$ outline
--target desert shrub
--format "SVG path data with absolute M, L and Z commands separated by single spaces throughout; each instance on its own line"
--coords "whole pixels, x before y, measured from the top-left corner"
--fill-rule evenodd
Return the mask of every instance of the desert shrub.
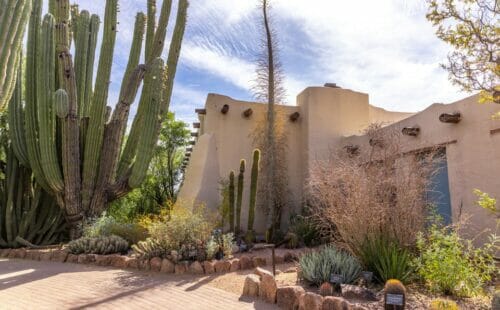
M 325 282 L 329 282 L 332 273 L 342 275 L 344 283 L 352 283 L 357 280 L 362 270 L 361 264 L 359 263 L 357 259 L 345 251 L 337 249 L 335 246 L 328 245 L 318 251 L 309 252 L 300 257 L 299 262 L 301 273 L 303 278 L 310 283 L 318 286 Z
M 319 233 L 314 224 L 312 220 L 305 216 L 299 215 L 292 215 L 290 218 L 290 224 L 289 231 L 295 234 L 298 238 L 300 243 L 308 247 L 319 245 L 321 240 Z
M 87 237 L 83 237 L 72 241 L 68 243 L 68 249 L 70 253 L 75 254 L 97 254 L 104 255 L 108 254 L 119 253 L 123 254 L 127 252 L 129 248 L 128 242 L 122 238 L 114 235 L 109 236 Z
M 457 310 L 459 309 L 457 304 L 454 301 L 445 299 L 436 299 L 430 302 L 430 310 Z
M 120 237 L 124 239 L 130 243 L 128 244 L 134 244 L 138 242 L 147 238 L 147 230 L 143 227 L 137 223 L 133 223 L 123 222 L 117 221 L 114 217 L 108 216 L 105 212 L 102 216 L 94 220 L 87 224 L 83 228 L 83 236 L 92 238 L 104 236 L 108 236 L 115 235 Z
M 151 240 L 146 242 L 150 244 L 154 244 L 154 252 L 155 256 L 166 257 L 174 250 L 180 255 L 182 259 L 201 259 L 205 254 L 205 244 L 210 237 L 215 225 L 210 215 L 203 206 L 189 207 L 180 204 L 173 207 L 169 214 L 154 221 L 148 222 L 148 230 Z M 133 247 L 134 251 L 143 256 L 151 256 L 152 254 L 147 252 L 149 248 L 144 241 Z
M 441 293 L 463 297 L 473 296 L 481 293 L 483 285 L 491 280 L 493 275 L 496 270 L 493 255 L 493 244 L 489 243 L 480 248 L 475 248 L 470 240 L 465 240 L 460 237 L 456 229 L 452 227 L 444 227 L 435 221 L 429 228 L 426 235 L 418 233 L 417 245 L 420 255 L 415 260 L 415 266 L 418 273 L 428 287 L 432 292 Z
M 374 272 L 375 279 L 384 284 L 388 279 L 397 279 L 404 283 L 409 279 L 413 270 L 411 263 L 413 258 L 410 252 L 406 249 L 402 247 L 396 242 L 390 240 L 386 237 L 382 235 L 376 235 L 366 238 L 360 247 L 359 258 L 367 269 Z
M 354 253 L 359 253 L 365 238 L 383 234 L 391 240 L 396 240 L 402 247 L 412 247 L 415 243 L 416 233 L 424 228 L 427 215 L 427 191 L 431 190 L 430 178 L 436 169 L 435 161 L 440 160 L 432 150 L 424 154 L 408 154 L 401 151 L 400 132 L 387 128 L 372 125 L 367 133 L 370 143 L 366 147 L 360 148 L 349 146 L 334 151 L 329 158 L 318 160 L 313 164 L 308 184 L 307 196 L 311 217 L 322 236 L 327 236 L 334 241 L 343 243 Z

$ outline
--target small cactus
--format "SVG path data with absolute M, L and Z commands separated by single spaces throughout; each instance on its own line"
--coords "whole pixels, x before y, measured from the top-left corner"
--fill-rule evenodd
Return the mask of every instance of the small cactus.
M 327 282 L 325 282 L 320 286 L 319 290 L 319 294 L 322 296 L 332 296 L 334 292 L 334 288 L 333 285 Z
M 436 299 L 432 301 L 431 301 L 429 310 L 457 310 L 459 309 L 457 304 L 453 301 L 452 300 L 440 299 Z
M 255 211 L 256 199 L 257 189 L 259 170 L 260 154 L 260 150 L 255 149 L 253 153 L 253 160 L 251 174 L 250 197 L 249 203 L 248 220 L 247 231 L 253 231 L 253 228 L 255 216 Z
M 98 254 L 103 255 L 117 253 L 125 253 L 129 250 L 129 245 L 127 241 L 120 237 L 113 235 L 109 236 L 105 236 L 92 238 L 87 237 L 83 237 L 72 241 L 68 244 L 68 249 L 70 253 L 75 254 Z
M 298 236 L 294 233 L 290 232 L 288 232 L 285 237 L 285 241 L 286 239 L 287 241 L 286 247 L 290 249 L 294 249 L 298 247 L 299 245 L 299 240 Z
M 230 231 L 234 233 L 235 225 L 234 227 L 235 217 L 235 197 L 234 193 L 235 189 L 234 180 L 234 173 L 235 172 L 231 171 L 229 177 L 229 219 Z
M 246 162 L 243 158 L 240 162 L 240 171 L 238 177 L 237 189 L 236 208 L 236 228 L 235 233 L 238 235 L 241 230 L 240 222 L 241 218 L 241 214 L 242 200 L 243 192 L 244 178 L 245 166 Z
M 384 289 L 384 299 L 385 309 L 388 310 L 403 310 L 405 309 L 406 297 L 406 289 L 404 285 L 398 280 L 394 279 L 389 279 L 386 283 Z M 403 296 L 402 305 L 397 305 L 387 304 L 388 300 L 388 295 L 401 295 Z

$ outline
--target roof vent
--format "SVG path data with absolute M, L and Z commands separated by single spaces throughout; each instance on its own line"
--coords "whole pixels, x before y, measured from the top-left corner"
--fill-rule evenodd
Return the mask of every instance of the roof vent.
M 335 83 L 326 83 L 325 82 L 324 87 L 335 88 L 341 88 Z

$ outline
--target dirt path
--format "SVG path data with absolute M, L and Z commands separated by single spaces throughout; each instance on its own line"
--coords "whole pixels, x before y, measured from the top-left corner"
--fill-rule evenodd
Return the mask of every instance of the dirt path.
M 149 273 L 136 271 L 122 270 L 63 263 L 0 259 L 0 309 L 123 309 L 170 309 L 174 310 L 207 309 L 277 309 L 275 306 L 252 300 L 246 299 L 234 294 L 207 285 L 207 278 L 199 278 L 192 276 L 181 276 Z

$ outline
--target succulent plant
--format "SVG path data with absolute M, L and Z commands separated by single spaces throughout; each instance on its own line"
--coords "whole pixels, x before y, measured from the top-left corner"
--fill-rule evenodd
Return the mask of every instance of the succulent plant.
M 389 279 L 386 283 L 384 287 L 384 293 L 385 309 L 388 310 L 401 310 L 405 309 L 406 299 L 406 289 L 404 285 L 399 280 L 395 279 Z M 402 295 L 402 305 L 398 305 L 388 304 L 389 299 L 388 297 L 392 295 Z
M 241 222 L 240 224 L 241 216 L 241 212 L 243 193 L 244 180 L 245 164 L 246 164 L 244 159 L 243 158 L 240 162 L 240 169 L 238 177 L 237 189 L 236 208 L 236 217 L 235 232 L 238 236 L 241 230 Z
M 140 241 L 132 246 L 132 250 L 138 255 L 142 258 L 149 259 L 153 258 L 154 257 L 166 257 L 166 253 L 164 248 L 155 240 L 151 238 L 147 238 L 146 240 L 142 241 Z
M 255 218 L 255 213 L 256 199 L 258 182 L 259 170 L 260 154 L 260 150 L 255 149 L 253 153 L 253 158 L 251 174 L 250 195 L 248 215 L 248 220 L 247 231 L 253 231 L 253 227 Z M 250 239 L 253 241 L 254 238 Z
M 114 235 L 109 236 L 105 236 L 93 238 L 85 237 L 80 238 L 72 241 L 68 243 L 68 249 L 70 253 L 75 254 L 97 254 L 104 255 L 118 253 L 122 254 L 127 252 L 129 248 L 128 242 L 122 238 Z

